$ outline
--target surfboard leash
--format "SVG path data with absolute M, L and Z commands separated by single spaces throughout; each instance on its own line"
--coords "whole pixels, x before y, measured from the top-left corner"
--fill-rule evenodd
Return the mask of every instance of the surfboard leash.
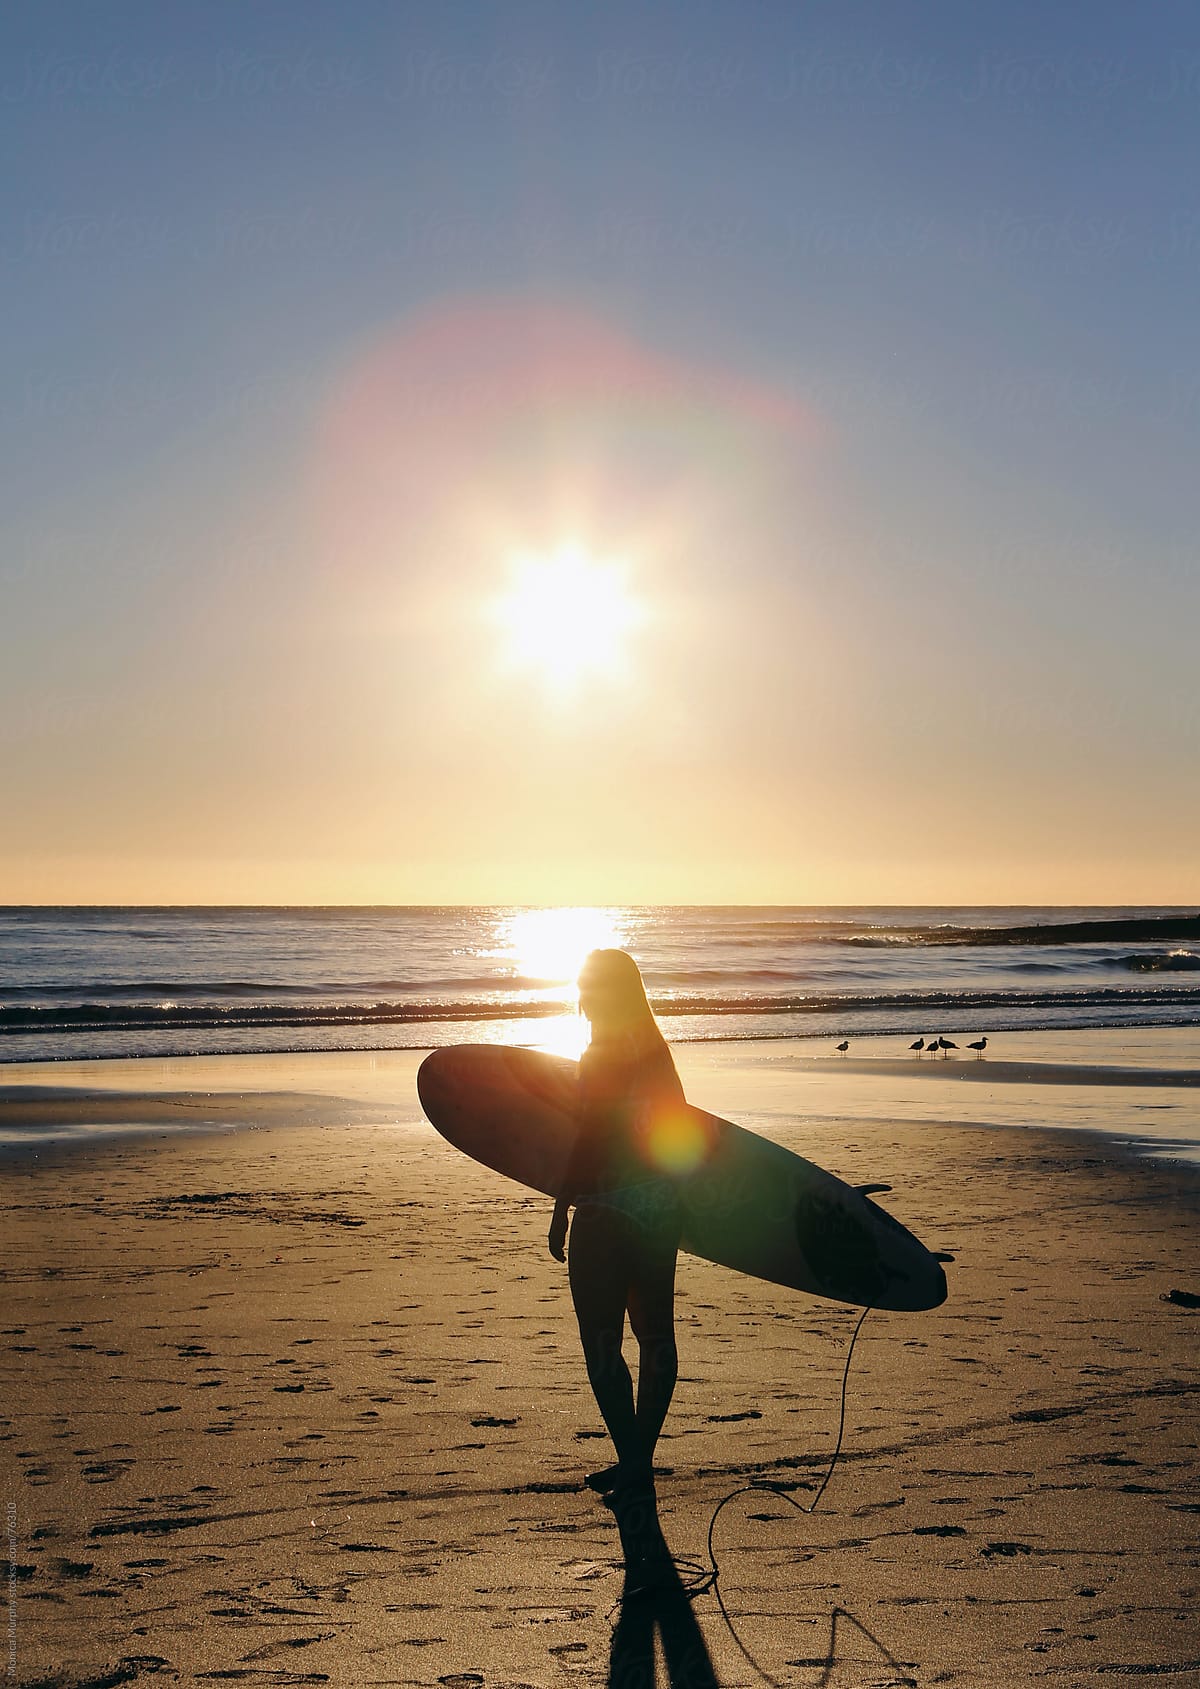
M 869 1306 L 863 1308 L 851 1335 L 840 1385 L 839 1418 L 835 1444 L 829 1465 L 811 1501 L 804 1505 L 777 1483 L 761 1479 L 736 1487 L 717 1502 L 709 1521 L 705 1550 L 709 1561 L 709 1568 L 696 1567 L 696 1580 L 683 1585 L 689 1600 L 714 1589 L 720 1602 L 720 1592 L 718 1588 L 719 1566 L 713 1547 L 716 1522 L 723 1509 L 734 1499 L 742 1494 L 758 1491 L 769 1491 L 804 1515 L 811 1515 L 816 1509 L 834 1473 L 841 1453 L 844 1436 L 848 1382 L 856 1342 L 867 1317 L 872 1310 Z

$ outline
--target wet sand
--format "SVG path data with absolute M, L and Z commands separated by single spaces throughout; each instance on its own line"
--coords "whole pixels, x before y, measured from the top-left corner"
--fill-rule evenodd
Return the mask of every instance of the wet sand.
M 678 1052 L 693 1100 L 756 1125 L 851 1180 L 888 1179 L 890 1208 L 931 1246 L 954 1251 L 949 1302 L 929 1315 L 869 1315 L 852 1360 L 843 1456 L 815 1514 L 802 1514 L 829 1462 L 853 1310 L 787 1293 L 683 1256 L 679 1274 L 680 1385 L 662 1445 L 658 1522 L 682 1570 L 659 1593 L 624 1599 L 623 1552 L 649 1540 L 653 1521 L 613 1515 L 579 1480 L 608 1454 L 578 1351 L 564 1270 L 544 1250 L 549 1206 L 464 1159 L 418 1122 L 409 1055 L 87 1065 L 88 1074 L 8 1070 L 0 1114 L 14 1148 L 0 1166 L 5 1202 L 0 1446 L 11 1537 L 15 1683 L 102 1684 L 149 1681 L 477 1686 L 644 1683 L 694 1684 L 1095 1684 L 1128 1677 L 1200 1682 L 1199 1310 L 1162 1300 L 1171 1289 L 1200 1292 L 1200 1174 L 1091 1133 L 945 1123 L 941 1108 L 987 1109 L 986 1086 L 933 1086 L 925 1076 L 790 1069 L 777 1049 Z M 728 1492 L 765 1479 L 783 1487 L 735 1495 L 713 1528 L 720 1583 L 688 1601 L 683 1585 L 701 1580 L 712 1511 Z M 1132 1109 L 1140 1094 L 1126 1085 L 1091 1085 L 1096 1107 Z M 28 1148 L 58 1110 L 68 1138 Z M 1046 1106 L 1061 1126 L 1083 1081 Z M 95 1120 L 125 1135 L 92 1141 Z

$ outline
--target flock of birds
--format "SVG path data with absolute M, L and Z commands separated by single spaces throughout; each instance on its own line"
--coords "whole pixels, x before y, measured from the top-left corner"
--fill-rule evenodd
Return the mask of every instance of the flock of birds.
M 924 1052 L 936 1057 L 940 1050 L 943 1059 L 948 1059 L 949 1052 L 959 1048 L 958 1044 L 942 1036 L 927 1039 L 919 1038 L 910 1044 L 909 1048 L 919 1060 Z M 976 1053 L 976 1060 L 984 1056 L 988 1043 L 988 1038 L 983 1036 L 965 1046 Z M 834 1047 L 844 1057 L 850 1048 L 847 1038 Z

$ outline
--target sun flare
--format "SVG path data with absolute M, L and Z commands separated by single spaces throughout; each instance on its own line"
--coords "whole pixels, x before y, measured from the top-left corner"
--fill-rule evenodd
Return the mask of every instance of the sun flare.
M 620 920 L 610 911 L 598 908 L 568 907 L 520 911 L 506 919 L 500 933 L 502 952 L 511 956 L 514 967 L 526 979 L 549 984 L 574 986 L 576 978 L 589 952 L 594 949 L 619 946 L 622 940 Z
M 549 688 L 559 694 L 570 692 L 588 680 L 617 678 L 626 664 L 628 640 L 644 619 L 644 610 L 629 590 L 626 567 L 618 562 L 597 560 L 573 544 L 545 557 L 522 558 L 515 563 L 511 587 L 493 607 L 504 636 L 506 656 L 515 667 L 535 671 Z

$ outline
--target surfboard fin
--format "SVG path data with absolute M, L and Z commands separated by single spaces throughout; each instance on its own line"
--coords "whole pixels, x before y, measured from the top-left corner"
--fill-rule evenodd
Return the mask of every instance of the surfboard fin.
M 957 1259 L 954 1255 L 948 1252 L 932 1252 L 934 1259 L 939 1262 L 946 1263 L 953 1263 Z
M 882 1183 L 866 1183 L 854 1187 L 861 1195 L 868 1196 L 877 1193 L 884 1193 L 891 1192 L 893 1188 L 890 1184 Z

